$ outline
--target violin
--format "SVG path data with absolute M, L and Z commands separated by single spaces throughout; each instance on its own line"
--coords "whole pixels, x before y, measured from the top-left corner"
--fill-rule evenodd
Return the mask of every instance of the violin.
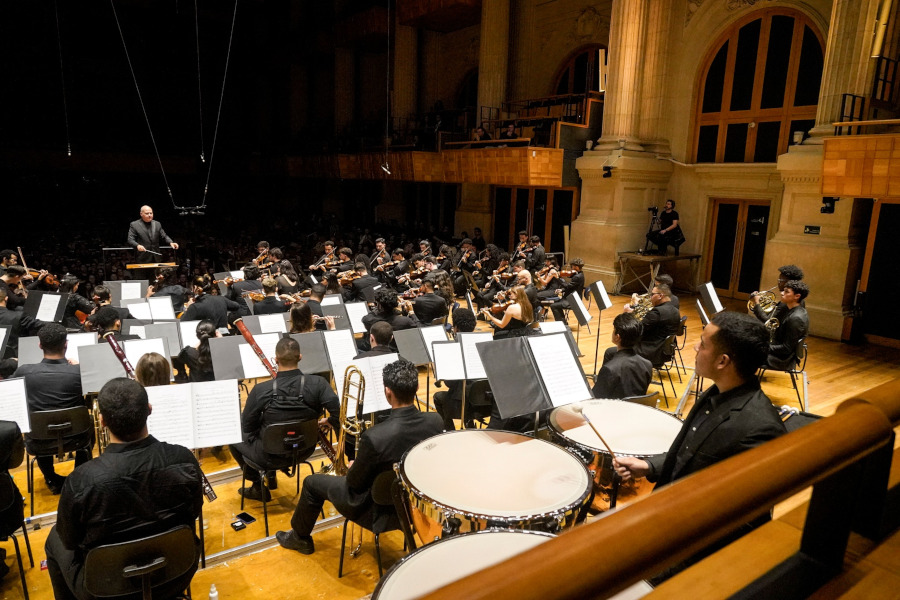
M 361 275 L 355 271 L 348 271 L 343 273 L 338 276 L 338 282 L 343 286 L 347 286 L 351 285 L 352 281 L 361 277 Z
M 380 271 L 379 270 L 383 271 L 387 268 L 389 267 L 393 267 L 394 265 L 398 264 L 398 261 L 390 261 L 381 264 L 376 267 L 375 268 L 376 271 Z
M 569 269 L 571 270 L 563 270 L 559 272 L 559 276 L 569 278 L 573 276 L 578 272 L 573 269 Z
M 505 312 L 508 307 L 516 303 L 515 300 L 507 300 L 496 303 L 491 306 L 490 310 L 492 314 L 501 314 Z
M 233 278 L 229 276 L 224 279 L 220 280 L 213 280 L 213 284 L 224 283 L 227 285 L 231 285 L 235 282 L 245 281 L 241 278 Z
M 43 280 L 45 284 L 55 289 L 59 287 L 60 283 L 56 276 L 50 273 L 43 273 Z M 41 280 L 41 271 L 33 269 L 27 269 L 27 272 L 30 277 L 36 280 Z

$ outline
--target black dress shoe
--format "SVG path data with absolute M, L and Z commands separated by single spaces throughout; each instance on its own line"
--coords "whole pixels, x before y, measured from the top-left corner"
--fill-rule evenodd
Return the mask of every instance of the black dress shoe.
M 256 484 L 252 485 L 254 486 L 241 488 L 239 491 L 240 495 L 247 499 L 267 502 L 271 500 L 271 495 L 268 490 L 264 490 Z M 263 500 L 263 491 L 265 491 L 265 500 Z
M 314 542 L 310 536 L 300 537 L 292 530 L 288 531 L 280 531 L 276 532 L 276 538 L 280 545 L 287 549 L 295 550 L 305 555 L 309 555 L 315 552 Z

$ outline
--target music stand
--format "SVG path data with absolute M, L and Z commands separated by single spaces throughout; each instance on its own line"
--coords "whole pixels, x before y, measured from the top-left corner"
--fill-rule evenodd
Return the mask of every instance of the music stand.
M 598 323 L 602 310 L 612 308 L 612 303 L 606 291 L 602 281 L 598 280 L 589 286 L 590 293 L 598 307 Z M 591 376 L 592 380 L 596 377 L 599 352 L 599 338 L 600 328 L 598 324 L 598 330 L 596 335 L 595 350 L 595 356 L 594 369 Z

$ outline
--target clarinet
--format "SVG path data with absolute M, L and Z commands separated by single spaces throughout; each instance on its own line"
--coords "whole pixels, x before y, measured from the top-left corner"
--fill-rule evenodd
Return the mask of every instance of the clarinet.
M 276 378 L 277 372 L 256 342 L 252 334 L 243 322 L 241 317 L 234 322 L 234 325 L 239 331 L 254 351 L 272 378 Z M 336 453 L 332 444 L 328 438 L 326 432 L 319 428 L 318 430 L 318 438 L 320 446 L 328 458 L 333 462 L 336 460 Z

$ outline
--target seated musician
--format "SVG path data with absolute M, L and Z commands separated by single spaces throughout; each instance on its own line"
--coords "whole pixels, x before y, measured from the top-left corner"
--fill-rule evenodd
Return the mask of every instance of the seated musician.
M 254 304 L 254 314 L 260 315 L 284 313 L 288 310 L 288 306 L 283 299 L 280 298 L 277 293 L 277 284 L 276 280 L 270 277 L 266 277 L 262 282 L 263 289 L 265 296 L 263 300 Z
M 420 288 L 420 295 L 413 300 L 412 305 L 412 309 L 420 325 L 426 326 L 431 324 L 435 319 L 445 317 L 448 313 L 448 306 L 444 299 L 434 293 L 435 289 L 435 278 L 429 274 L 422 281 Z
M 397 350 L 392 346 L 393 338 L 393 330 L 387 322 L 380 321 L 373 324 L 369 332 L 369 341 L 370 349 L 358 352 L 355 359 L 394 353 Z
M 264 263 L 269 262 L 268 257 L 270 246 L 269 241 L 261 241 L 256 244 L 257 257 L 251 260 L 253 265 L 259 266 Z
M 533 315 L 537 315 L 540 307 L 540 300 L 538 296 L 538 291 L 532 282 L 532 277 L 531 273 L 523 268 L 521 268 L 516 275 L 515 285 L 523 286 L 525 293 L 531 303 Z
M 352 270 L 354 268 L 353 253 L 352 249 L 343 246 L 338 252 L 338 260 L 336 264 L 331 267 L 331 270 L 340 273 Z
M 641 339 L 635 347 L 636 353 L 649 360 L 655 365 L 661 365 L 671 357 L 665 355 L 665 339 L 678 332 L 681 324 L 680 313 L 670 302 L 671 291 L 667 285 L 655 285 L 651 291 L 651 302 L 653 307 L 641 321 L 642 329 Z M 628 313 L 634 312 L 626 305 L 624 311 Z M 604 356 L 604 361 L 608 358 Z
M 529 256 L 526 260 L 526 268 L 531 271 L 535 271 L 541 268 L 541 266 L 545 264 L 545 259 L 546 255 L 544 247 L 542 246 L 540 237 L 536 235 L 532 235 L 530 238 L 530 245 L 531 251 Z
M 91 331 L 95 329 L 96 314 L 100 308 L 107 306 L 111 306 L 111 294 L 109 288 L 103 285 L 98 285 L 94 287 L 92 299 L 95 305 L 91 313 L 85 321 L 84 326 L 86 330 Z M 135 319 L 127 307 L 113 307 L 119 314 L 120 320 L 131 319 Z
M 286 260 L 282 260 L 278 265 L 278 274 L 275 278 L 277 285 L 277 290 L 278 294 L 283 294 L 288 295 L 300 292 L 306 287 L 302 277 L 297 273 L 292 263 Z
M 435 269 L 427 276 L 433 281 L 435 294 L 441 298 L 449 309 L 454 304 L 454 293 L 452 280 L 448 272 L 441 269 Z
M 56 599 L 93 598 L 84 588 L 84 560 L 87 553 L 97 546 L 135 540 L 186 525 L 193 531 L 203 503 L 201 468 L 192 452 L 185 447 L 158 441 L 148 433 L 146 421 L 151 411 L 146 391 L 137 381 L 117 377 L 104 385 L 98 396 L 101 424 L 109 430 L 111 442 L 104 453 L 76 469 L 66 479 L 60 498 L 56 523 L 48 536 L 45 546 L 49 574 Z M 183 592 L 198 567 L 196 561 L 186 573 L 154 591 L 154 596 L 172 598 Z M 199 540 L 194 536 L 195 556 L 199 557 Z
M 512 273 L 509 263 L 509 253 L 501 252 L 498 257 L 499 261 L 497 268 L 489 273 L 484 284 L 479 292 L 475 294 L 474 299 L 479 309 L 490 306 L 498 292 L 508 289 L 508 285 L 509 277 Z
M 253 264 L 243 268 L 244 276 L 244 281 L 234 281 L 229 287 L 229 296 L 231 300 L 238 304 L 239 308 L 233 312 L 233 317 L 230 317 L 231 321 L 239 317 L 250 315 L 250 310 L 244 297 L 244 293 L 249 292 L 263 292 L 263 287 L 260 281 L 260 269 Z
M 452 258 L 452 250 L 447 244 L 440 246 L 436 260 L 436 264 L 437 268 L 449 274 L 452 270 L 454 265 Z
M 312 315 L 322 318 L 324 318 L 324 314 L 321 307 L 321 303 L 326 292 L 326 288 L 324 284 L 319 283 L 313 285 L 310 290 L 310 296 L 306 303 L 306 305 L 310 308 Z M 315 328 L 319 330 L 326 330 L 325 320 L 317 320 L 313 317 L 315 321 Z
M 9 266 L 18 264 L 18 257 L 16 251 L 9 249 L 0 250 L 0 276 L 6 273 Z
M 7 338 L 6 349 L 1 358 L 5 360 L 13 360 L 18 358 L 18 342 L 21 335 L 32 335 L 45 325 L 45 322 L 32 318 L 20 310 L 13 310 L 7 307 L 8 299 L 7 290 L 0 287 L 0 328 L 7 329 Z M 5 370 L 15 370 L 15 365 L 4 363 Z
M 520 261 L 528 261 L 532 252 L 529 246 L 529 236 L 526 230 L 522 230 L 518 232 L 518 243 L 511 252 L 511 259 L 513 262 Z
M 394 265 L 382 269 L 385 277 L 384 282 L 397 291 L 402 291 L 408 288 L 408 284 L 399 282 L 400 277 L 409 273 L 409 263 L 406 259 L 407 255 L 405 250 L 401 248 L 395 248 L 392 253 L 391 261 Z
M 349 285 L 344 286 L 342 294 L 345 302 L 366 301 L 365 290 L 380 285 L 379 280 L 370 274 L 365 262 L 355 262 L 355 271 L 358 277 L 350 281 Z
M 802 303 L 808 295 L 810 289 L 803 281 L 787 281 L 781 292 L 781 302 L 786 310 L 781 312 L 781 318 L 770 343 L 767 361 L 768 366 L 775 369 L 786 370 L 796 367 L 798 360 L 796 351 L 799 341 L 807 336 L 809 329 L 809 319 L 808 314 Z
M 172 367 L 167 359 L 162 355 L 156 352 L 148 352 L 140 357 L 134 367 L 136 380 L 145 387 L 165 385 L 169 385 L 172 372 Z
M 174 311 L 176 315 L 184 311 L 184 303 L 189 291 L 178 283 L 178 273 L 177 269 L 171 267 L 161 268 L 157 276 L 156 283 L 148 288 L 147 297 L 154 297 L 169 296 L 172 302 Z
M 7 506 L 0 507 L 0 531 L 12 531 L 21 526 L 24 514 L 23 507 L 23 498 L 10 472 L 23 462 L 25 454 L 22 434 L 16 421 L 0 420 L 0 477 L 5 477 L 12 488 L 12 496 Z M 0 553 L 0 583 L 10 570 L 5 561 L 6 555 L 5 550 Z
M 123 341 L 135 339 L 140 339 L 138 335 L 134 334 L 125 334 L 121 333 L 121 327 L 122 323 L 119 313 L 114 306 L 104 306 L 98 310 L 95 315 L 94 326 L 100 338 L 103 339 L 109 335 L 112 335 L 116 341 Z
M 702 332 L 699 343 L 695 346 L 695 366 L 697 375 L 710 379 L 715 383 L 700 396 L 687 416 L 680 432 L 666 453 L 645 460 L 633 457 L 618 456 L 613 465 L 623 479 L 645 477 L 659 487 L 680 479 L 718 462 L 784 434 L 786 429 L 771 401 L 762 391 L 755 375 L 757 368 L 766 358 L 769 336 L 764 326 L 752 317 L 734 312 L 722 312 L 715 315 Z M 670 570 L 651 579 L 651 583 L 658 583 L 706 556 L 769 519 L 768 512 L 762 517 L 738 528 L 733 535 L 704 550 Z
M 382 288 L 376 292 L 376 305 L 374 311 L 366 315 L 362 318 L 362 322 L 368 332 L 370 331 L 373 324 L 380 321 L 386 322 L 391 326 L 393 331 L 410 329 L 416 326 L 414 320 L 401 314 L 397 310 L 399 303 L 396 293 L 390 290 Z M 367 349 L 368 341 L 365 337 L 358 341 L 358 347 L 363 350 Z
M 488 244 L 480 254 L 475 263 L 475 269 L 473 276 L 479 288 L 483 287 L 488 279 L 499 266 L 500 262 L 500 250 L 495 244 Z
M 658 274 L 654 279 L 654 284 L 658 286 L 662 284 L 668 286 L 673 292 L 670 296 L 670 301 L 675 308 L 680 310 L 680 302 L 678 297 L 674 294 L 673 285 L 674 280 L 669 274 Z M 640 300 L 640 296 L 633 292 L 630 304 L 633 308 Z
M 427 256 L 432 254 L 432 250 L 431 241 L 423 239 L 419 243 L 419 251 L 423 256 Z
M 328 422 L 336 431 L 339 426 L 340 405 L 337 396 L 327 381 L 321 376 L 303 373 L 298 366 L 302 358 L 297 341 L 289 337 L 280 339 L 276 345 L 275 358 L 278 370 L 276 378 L 257 384 L 250 392 L 241 416 L 242 430 L 242 443 L 230 445 L 231 452 L 239 466 L 243 468 L 245 477 L 255 482 L 250 486 L 240 489 L 238 493 L 249 499 L 262 500 L 264 491 L 260 484 L 256 473 L 246 468 L 245 456 L 256 463 L 266 463 L 272 459 L 263 449 L 262 430 L 266 425 L 290 421 L 319 419 L 326 409 L 329 415 Z M 266 502 L 270 499 L 269 490 L 277 488 L 276 474 L 273 470 L 267 474 Z
M 309 302 L 298 302 L 292 304 L 290 314 L 289 333 L 293 334 L 298 333 L 306 333 L 318 330 L 335 330 L 334 319 L 332 316 L 315 315 Z M 321 322 L 322 326 L 318 327 Z
M 545 266 L 536 275 L 536 285 L 542 289 L 538 293 L 539 298 L 543 301 L 552 299 L 555 300 L 559 297 L 556 291 L 563 288 L 563 283 L 559 274 L 559 268 L 555 257 L 548 255 L 545 259 Z
M 209 338 L 222 337 L 220 333 L 213 322 L 208 320 L 202 320 L 197 325 L 195 331 L 197 342 L 184 347 L 176 358 L 173 358 L 173 365 L 177 359 L 188 368 L 189 382 L 195 382 L 211 381 L 215 380 L 209 344 Z M 183 382 L 176 375 L 176 383 Z
M 238 303 L 223 296 L 213 294 L 214 284 L 209 275 L 201 275 L 194 278 L 192 284 L 193 298 L 188 300 L 185 311 L 180 318 L 185 321 L 200 320 L 210 320 L 219 328 L 226 327 L 228 313 L 238 311 L 240 307 Z
M 11 264 L 0 277 L 0 289 L 6 293 L 7 301 L 6 307 L 10 310 L 15 310 L 24 306 L 26 299 L 26 295 L 24 290 L 19 290 L 20 284 L 26 274 L 25 268 L 19 265 Z
M 402 359 L 384 366 L 383 379 L 385 394 L 392 410 L 390 415 L 386 420 L 367 429 L 360 437 L 358 453 L 345 478 L 321 474 L 310 475 L 304 480 L 299 502 L 292 518 L 290 531 L 277 531 L 276 538 L 281 546 L 305 554 L 313 554 L 315 548 L 311 533 L 325 501 L 330 501 L 338 512 L 348 518 L 365 522 L 370 517 L 374 522 L 395 513 L 392 506 L 388 512 L 376 509 L 371 496 L 371 488 L 379 474 L 391 470 L 394 463 L 400 460 L 404 453 L 423 440 L 442 432 L 441 417 L 435 413 L 421 412 L 414 405 L 418 384 L 418 371 L 411 362 Z
M 312 274 L 320 277 L 322 275 L 330 269 L 336 261 L 334 254 L 335 245 L 333 241 L 327 241 L 323 243 L 324 253 L 315 264 L 309 266 L 309 269 Z
M 461 241 L 459 253 L 455 258 L 456 264 L 454 265 L 456 270 L 452 275 L 454 282 L 454 288 L 456 295 L 462 296 L 469 287 L 468 281 L 464 273 L 472 274 L 476 269 L 477 252 L 474 247 L 470 238 L 465 238 Z
M 762 309 L 760 302 L 759 291 L 754 291 L 751 295 L 751 300 L 753 304 L 752 313 L 762 322 L 766 322 L 769 318 L 774 318 L 782 321 L 788 309 L 783 302 L 779 301 L 772 312 L 768 313 Z M 777 286 L 779 294 L 784 288 L 788 281 L 802 281 L 804 274 L 801 268 L 795 265 L 785 265 L 778 268 L 779 274 L 777 281 Z M 801 301 L 801 306 L 805 307 L 805 301 Z
M 569 278 L 569 282 L 561 281 L 561 287 L 557 289 L 557 297 L 563 298 L 551 304 L 550 308 L 556 321 L 563 321 L 563 310 L 571 308 L 566 297 L 573 294 L 583 295 L 585 278 L 583 271 L 582 271 L 584 263 L 582 259 L 578 258 L 573 258 L 570 264 L 573 273 Z
M 442 417 L 444 429 L 449 432 L 456 429 L 454 419 L 459 419 L 461 415 L 462 391 L 463 380 L 455 380 L 451 381 L 435 381 L 435 387 L 440 387 L 441 383 L 446 383 L 447 391 L 439 391 L 434 394 L 433 399 L 436 412 Z M 473 332 L 476 326 L 476 320 L 470 309 L 458 308 L 452 314 L 452 332 L 454 336 L 460 332 Z M 474 382 L 470 382 L 467 388 L 468 392 Z M 471 414 L 468 407 L 466 413 Z
M 612 339 L 616 351 L 603 364 L 596 376 L 592 392 L 595 398 L 610 398 L 617 399 L 645 394 L 652 378 L 652 362 L 634 352 L 634 347 L 641 335 L 641 323 L 631 314 L 623 313 L 614 317 Z
M 83 327 L 83 319 L 93 311 L 94 305 L 86 298 L 77 293 L 81 281 L 75 276 L 68 273 L 61 278 L 59 292 L 69 294 L 63 316 L 62 323 L 67 329 L 74 330 L 81 330 Z M 78 317 L 77 313 L 82 313 L 82 318 Z
M 67 338 L 66 328 L 57 323 L 47 323 L 38 334 L 40 347 L 44 356 L 40 363 L 20 365 L 13 376 L 25 378 L 27 404 L 29 413 L 86 406 L 81 384 L 80 368 L 77 362 L 66 360 Z M 55 495 L 59 494 L 66 477 L 55 473 L 53 456 L 38 456 L 37 463 L 43 475 L 48 489 Z M 53 451 L 57 446 L 57 441 L 36 440 L 25 434 L 26 446 L 30 454 L 35 455 L 40 452 Z M 76 468 L 91 459 L 91 451 L 86 449 L 75 452 L 75 464 Z M 93 429 L 80 440 L 84 444 L 93 439 Z
M 491 315 L 491 309 L 482 309 L 482 312 L 495 329 L 493 336 L 495 340 L 527 335 L 529 334 L 528 325 L 534 321 L 532 306 L 523 286 L 517 285 L 506 293 L 512 294 L 511 299 L 512 303 L 504 311 L 501 319 Z
M 380 237 L 375 240 L 375 250 L 369 264 L 370 271 L 375 272 L 381 272 L 376 270 L 377 267 L 389 261 L 389 258 L 384 238 Z

